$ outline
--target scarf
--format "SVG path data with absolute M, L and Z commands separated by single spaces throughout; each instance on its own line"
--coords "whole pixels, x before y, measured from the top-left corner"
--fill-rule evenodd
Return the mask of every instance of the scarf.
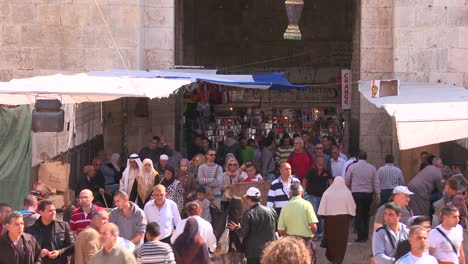
M 346 185 L 343 177 L 337 176 L 332 184 L 324 193 L 322 197 L 318 211 L 318 215 L 326 216 L 341 215 L 350 215 L 354 216 L 356 213 L 356 205 L 353 198 L 352 194 Z
M 143 166 L 141 170 L 139 175 L 137 176 L 137 180 L 138 184 L 137 191 L 141 201 L 145 202 L 147 198 L 151 193 L 154 185 L 155 183 L 155 178 L 158 174 L 158 172 L 153 168 L 153 164 L 151 159 L 145 159 L 143 162 Z M 145 164 L 150 164 L 151 166 L 151 171 L 147 172 L 143 169 Z
M 186 224 L 183 232 L 176 240 L 173 246 L 177 264 L 207 264 L 211 263 L 206 243 L 200 235 L 198 231 L 198 223 L 196 219 L 192 217 L 189 217 L 186 222 Z
M 123 188 L 125 192 L 129 193 L 129 176 L 131 168 L 130 164 L 130 160 L 134 160 L 138 165 L 138 170 L 140 170 L 143 168 L 142 163 L 138 155 L 136 154 L 131 154 L 129 157 L 128 161 L 127 159 L 127 165 L 122 175 L 123 182 L 124 184 Z M 131 189 L 131 186 L 130 187 Z
M 120 166 L 118 164 L 119 158 L 120 160 L 120 155 L 117 153 L 113 153 L 110 158 L 110 163 L 117 172 L 120 172 Z

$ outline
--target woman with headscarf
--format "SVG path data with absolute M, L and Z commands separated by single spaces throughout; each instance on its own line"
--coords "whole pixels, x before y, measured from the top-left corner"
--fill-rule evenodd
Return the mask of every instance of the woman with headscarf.
M 130 195 L 130 200 L 135 202 L 140 208 L 144 208 L 144 206 L 152 197 L 153 186 L 157 185 L 160 181 L 160 178 L 158 176 L 158 172 L 154 169 L 152 159 L 144 159 L 142 164 L 142 168 L 136 178 L 133 184 L 132 191 Z
M 210 264 L 211 262 L 210 257 L 208 252 L 208 248 L 205 242 L 198 232 L 198 221 L 194 218 L 190 217 L 187 221 L 183 232 L 176 240 L 173 245 L 176 263 L 181 264 Z
M 175 171 L 173 167 L 168 167 L 165 172 L 164 174 L 164 178 L 161 180 L 160 184 L 162 184 L 166 189 L 166 197 L 171 200 L 175 202 L 177 205 L 180 212 L 184 207 L 184 200 L 183 198 L 184 190 L 180 181 L 176 179 Z
M 199 166 L 206 163 L 206 159 L 205 155 L 201 154 L 197 154 L 192 158 L 191 163 L 190 172 L 194 174 L 195 178 L 197 177 L 198 171 Z
M 196 195 L 196 187 L 194 174 L 191 173 L 189 169 L 190 167 L 190 163 L 188 159 L 182 159 L 180 162 L 180 167 L 178 173 L 177 171 L 176 179 L 180 181 L 184 190 L 183 196 L 185 205 L 188 202 L 193 201 Z
M 337 175 L 331 185 L 323 194 L 318 212 L 324 219 L 324 230 L 326 242 L 326 256 L 329 261 L 333 263 L 342 263 L 345 255 L 348 241 L 349 225 L 352 216 L 355 216 L 356 210 L 356 205 L 350 191 L 346 185 L 343 177 Z

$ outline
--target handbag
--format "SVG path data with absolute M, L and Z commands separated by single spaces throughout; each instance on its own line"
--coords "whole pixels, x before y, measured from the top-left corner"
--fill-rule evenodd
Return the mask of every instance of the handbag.
M 225 229 L 218 240 L 217 245 L 217 250 L 215 251 L 215 255 L 218 256 L 223 254 L 227 254 L 229 250 L 229 230 L 227 226 L 227 222 L 228 222 L 226 219 L 226 225 Z

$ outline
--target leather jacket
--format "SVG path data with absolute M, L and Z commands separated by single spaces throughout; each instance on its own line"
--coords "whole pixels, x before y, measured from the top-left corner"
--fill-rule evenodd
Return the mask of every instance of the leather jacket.
M 243 215 L 240 223 L 241 227 L 235 230 L 237 234 L 243 241 L 243 247 L 246 258 L 260 258 L 266 243 L 275 240 L 275 234 L 278 217 L 276 211 L 258 203 L 250 207 Z
M 49 230 L 47 228 L 42 222 L 40 217 L 33 225 L 26 229 L 26 232 L 32 235 L 38 242 L 41 247 L 41 249 L 51 245 L 53 250 L 58 250 L 61 254 L 55 259 L 49 259 L 47 256 L 42 259 L 42 263 L 59 264 L 67 264 L 67 256 L 74 254 L 74 237 L 72 232 L 69 226 L 66 222 L 56 220 L 51 224 L 53 225 L 52 230 L 52 241 L 46 241 L 47 237 L 43 234 Z
M 43 262 L 41 262 L 40 253 L 41 249 L 35 238 L 28 234 L 23 233 L 22 236 L 25 254 L 25 262 L 21 264 L 39 264 Z M 17 262 L 17 255 L 16 251 L 13 246 L 13 245 L 8 236 L 8 232 L 5 232 L 0 239 L 0 264 L 9 264 Z

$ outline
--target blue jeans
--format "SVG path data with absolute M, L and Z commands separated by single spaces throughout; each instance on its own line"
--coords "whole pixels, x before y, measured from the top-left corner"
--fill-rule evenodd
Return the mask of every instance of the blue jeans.
M 312 195 L 308 195 L 306 198 L 312 205 L 315 213 L 319 221 L 319 222 L 317 225 L 317 230 L 315 234 L 316 235 L 323 235 L 323 221 L 322 217 L 318 216 L 318 209 L 320 205 L 321 197 L 314 196 Z

